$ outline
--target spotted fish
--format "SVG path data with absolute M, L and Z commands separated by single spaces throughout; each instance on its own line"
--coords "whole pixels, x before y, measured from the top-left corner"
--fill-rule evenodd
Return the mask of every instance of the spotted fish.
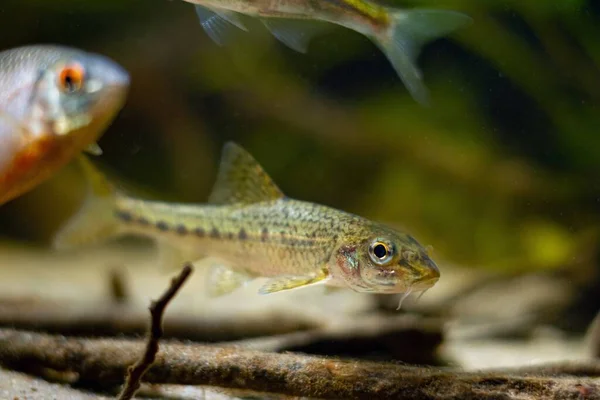
M 207 204 L 176 204 L 135 199 L 117 192 L 83 155 L 80 162 L 90 183 L 89 195 L 81 208 L 56 235 L 54 243 L 58 249 L 84 245 L 127 233 L 152 237 L 162 243 L 182 251 L 187 261 L 194 261 L 209 257 L 218 261 L 209 268 L 210 294 L 216 296 L 228 293 L 257 277 L 270 278 L 259 291 L 264 294 L 317 284 L 349 288 L 359 292 L 380 293 L 407 293 L 427 290 L 439 280 L 439 269 L 429 256 L 427 250 L 408 234 L 358 216 L 318 204 L 291 199 L 283 194 L 252 156 L 239 146 L 231 142 L 225 145 L 216 182 Z

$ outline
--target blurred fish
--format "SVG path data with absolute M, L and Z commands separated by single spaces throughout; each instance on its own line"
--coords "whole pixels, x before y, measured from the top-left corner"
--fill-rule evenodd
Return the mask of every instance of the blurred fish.
M 56 235 L 54 245 L 60 249 L 86 244 L 122 234 L 130 233 L 153 237 L 169 247 L 179 249 L 180 262 L 201 260 L 208 257 L 218 261 L 209 269 L 210 295 L 217 296 L 230 292 L 255 277 L 272 277 L 259 291 L 264 294 L 322 283 L 335 287 L 347 287 L 359 292 L 382 293 L 406 293 L 425 290 L 433 286 L 440 277 L 439 270 L 424 248 L 410 235 L 354 215 L 320 205 L 291 199 L 285 196 L 250 154 L 234 143 L 228 143 L 224 148 L 218 177 L 207 205 L 185 205 L 147 201 L 131 198 L 115 192 L 102 175 L 82 155 L 80 159 L 90 185 L 90 192 L 81 209 Z
M 114 62 L 102 56 L 64 47 L 44 45 L 36 45 L 17 48 L 0 52 L 0 205 L 30 190 L 46 179 L 84 149 L 94 154 L 102 153 L 96 141 L 123 105 L 129 85 L 128 73 Z
M 226 40 L 230 30 L 233 26 L 248 31 L 238 14 L 259 18 L 275 37 L 289 47 L 304 54 L 312 37 L 323 31 L 327 25 L 322 22 L 337 24 L 356 31 L 370 38 L 386 55 L 413 97 L 421 104 L 428 104 L 428 92 L 422 81 L 421 73 L 416 64 L 416 60 L 423 45 L 429 41 L 447 34 L 471 21 L 470 17 L 454 11 L 420 9 L 410 10 L 402 10 L 381 5 L 368 0 L 184 0 L 194 3 L 203 28 L 215 42 L 222 45 Z

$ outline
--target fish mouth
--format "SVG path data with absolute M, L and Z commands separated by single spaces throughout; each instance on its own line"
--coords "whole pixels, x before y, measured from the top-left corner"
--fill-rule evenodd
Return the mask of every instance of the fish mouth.
M 122 67 L 116 64 L 114 64 L 111 70 L 110 75 L 106 77 L 107 87 L 129 88 L 130 84 L 130 76 L 128 72 Z
M 124 81 L 120 83 L 112 83 L 103 87 L 98 95 L 98 99 L 92 109 L 92 114 L 94 118 L 110 120 L 121 110 L 125 103 L 129 89 L 128 81 Z
M 426 286 L 430 287 L 434 285 L 438 281 L 440 277 L 440 271 L 436 263 L 427 256 L 423 256 L 421 260 L 421 264 L 420 268 L 421 274 L 420 279 L 416 283 L 419 287 Z
M 114 87 L 121 88 L 130 86 L 130 76 L 127 70 L 119 64 L 104 56 L 96 55 L 92 61 L 95 73 L 94 76 L 103 83 L 103 87 L 107 88 L 110 87 Z
M 434 286 L 438 281 L 440 277 L 440 271 L 436 264 L 428 257 L 422 257 L 420 262 L 410 267 L 410 273 L 404 276 L 400 275 L 397 280 L 393 281 L 381 280 L 376 283 L 382 293 L 402 293 L 426 290 Z
M 101 83 L 99 93 L 97 93 L 98 99 L 94 108 L 94 114 L 99 115 L 105 113 L 112 116 L 118 112 L 123 106 L 129 91 L 130 83 L 130 75 L 123 67 L 106 59 L 102 65 L 102 73 L 98 79 Z

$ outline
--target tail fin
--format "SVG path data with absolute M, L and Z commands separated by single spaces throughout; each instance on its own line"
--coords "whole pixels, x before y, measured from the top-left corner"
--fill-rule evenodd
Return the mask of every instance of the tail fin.
M 88 192 L 80 208 L 55 235 L 52 246 L 57 249 L 64 249 L 101 241 L 117 234 L 119 227 L 119 221 L 115 215 L 116 192 L 101 174 L 84 155 L 79 155 L 78 161 L 88 182 Z
M 416 64 L 417 58 L 423 45 L 432 40 L 446 35 L 471 21 L 470 17 L 458 12 L 441 10 L 416 10 L 404 11 L 390 10 L 390 16 L 391 20 L 389 28 L 384 34 L 375 36 L 375 42 L 385 53 L 400 77 L 415 100 L 424 105 L 428 104 L 428 92 L 422 81 L 421 73 Z

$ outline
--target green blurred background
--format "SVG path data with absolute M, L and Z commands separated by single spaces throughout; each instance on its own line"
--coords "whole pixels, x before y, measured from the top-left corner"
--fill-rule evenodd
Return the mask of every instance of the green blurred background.
M 574 280 L 596 282 L 599 237 L 600 199 L 600 6 L 590 0 L 471 0 L 403 2 L 395 5 L 447 8 L 465 12 L 475 20 L 472 25 L 427 46 L 419 59 L 433 104 L 427 109 L 413 101 L 383 54 L 365 36 L 339 27 L 313 41 L 307 55 L 293 52 L 269 36 L 257 22 L 250 33 L 239 32 L 232 44 L 222 48 L 211 42 L 198 23 L 192 5 L 178 0 L 2 0 L 0 7 L 0 49 L 35 43 L 61 43 L 108 55 L 131 71 L 132 87 L 126 107 L 99 143 L 105 152 L 97 163 L 129 192 L 148 198 L 187 202 L 204 202 L 213 182 L 222 144 L 233 139 L 248 149 L 289 196 L 321 203 L 402 227 L 412 232 L 421 242 L 432 245 L 438 262 L 511 273 L 552 268 L 567 271 Z M 35 191 L 0 208 L 0 233 L 5 240 L 32 242 L 42 246 L 76 204 L 82 185 L 76 169 L 71 166 Z

